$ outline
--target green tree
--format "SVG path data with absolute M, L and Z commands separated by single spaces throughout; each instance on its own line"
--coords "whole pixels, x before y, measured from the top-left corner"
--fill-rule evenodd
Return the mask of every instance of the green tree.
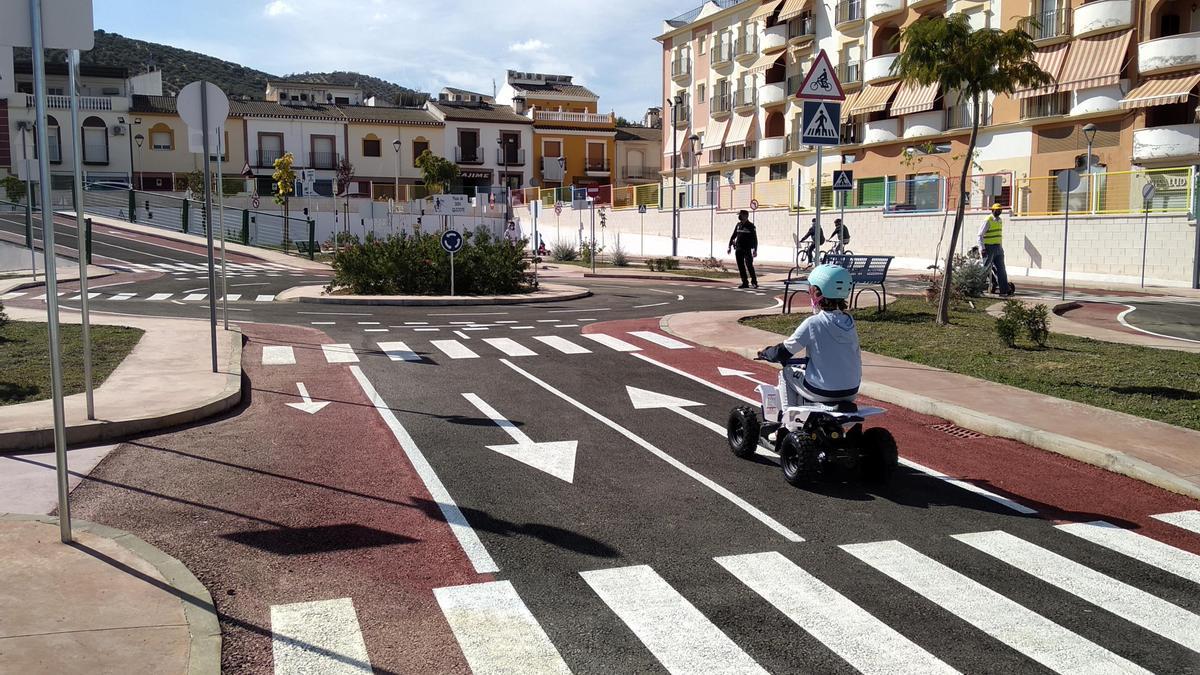
M 294 192 L 296 176 L 293 170 L 294 156 L 288 152 L 273 162 L 274 168 L 272 177 L 274 182 L 273 194 L 275 203 L 283 206 L 284 213 L 283 236 L 283 247 L 286 252 L 290 243 L 289 230 L 289 198 Z
M 0 184 L 4 189 L 9 201 L 16 203 L 20 203 L 26 196 L 26 184 L 16 176 L 12 175 L 8 175 L 2 180 L 0 180 Z
M 457 165 L 442 157 L 435 155 L 430 150 L 426 150 L 417 158 L 416 163 L 421 172 L 423 181 L 430 194 L 444 193 L 454 179 L 458 178 L 460 172 Z
M 918 21 L 903 30 L 898 37 L 903 47 L 891 69 L 906 83 L 924 85 L 938 84 L 945 98 L 957 91 L 960 100 L 970 101 L 972 110 L 972 126 L 959 180 L 959 197 L 950 241 L 945 253 L 945 263 L 936 322 L 941 325 L 948 325 L 953 256 L 963 223 L 969 175 L 977 144 L 981 102 L 988 92 L 1010 94 L 1018 89 L 1046 85 L 1052 78 L 1032 60 L 1035 46 L 1026 21 L 1009 30 L 988 29 L 973 30 L 966 15 L 960 13 Z
M 205 187 L 204 184 L 204 173 L 199 170 L 195 170 L 183 176 L 183 186 L 185 191 L 191 193 L 192 199 L 199 200 L 203 200 Z

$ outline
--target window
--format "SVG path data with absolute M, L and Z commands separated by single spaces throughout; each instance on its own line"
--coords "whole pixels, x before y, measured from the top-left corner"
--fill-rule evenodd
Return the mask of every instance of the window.
M 17 85 L 17 92 L 26 94 L 31 96 L 34 92 L 32 82 L 18 82 Z
M 419 137 L 414 140 L 412 145 L 413 151 L 413 161 L 415 167 L 416 165 L 416 161 L 421 155 L 425 151 L 429 150 L 429 141 L 423 138 Z
M 561 141 L 555 140 L 543 140 L 543 156 L 548 157 L 560 157 L 562 154 L 562 150 Z
M 472 163 L 481 162 L 479 142 L 480 138 L 479 131 L 472 129 L 458 129 L 458 149 L 456 161 Z
M 875 178 L 864 178 L 858 180 L 858 205 L 862 207 L 878 207 L 883 206 L 885 194 L 885 180 L 882 176 Z
M 745 184 L 754 182 L 756 171 L 755 167 L 742 167 L 739 173 L 739 183 Z
M 52 163 L 61 163 L 61 136 L 58 122 L 54 116 L 47 115 L 47 140 L 49 148 L 49 161 Z M 33 159 L 39 158 L 36 140 L 33 143 Z
M 337 161 L 335 136 L 327 135 L 314 135 L 310 137 L 310 159 L 309 166 L 318 169 L 331 169 L 335 168 Z
M 362 143 L 362 155 L 365 157 L 381 157 L 381 142 L 379 138 L 372 134 L 363 138 Z
M 170 127 L 163 123 L 158 123 L 151 127 L 149 131 L 151 149 L 161 151 L 169 151 L 174 149 L 173 136 L 173 131 Z
M 115 87 L 102 87 L 102 96 L 121 96 L 119 88 Z
M 258 135 L 258 166 L 263 167 L 273 167 L 274 161 L 280 158 L 284 154 L 283 135 L 276 133 L 260 133 Z
M 60 87 L 47 87 L 47 94 L 53 96 L 64 96 L 64 89 Z
M 521 156 L 520 134 L 513 132 L 501 132 L 500 135 L 502 152 L 500 154 L 501 164 L 518 165 L 524 162 Z
M 306 101 L 308 100 L 308 96 L 309 95 L 301 93 L 299 97 L 301 101 Z
M 92 116 L 86 119 L 82 124 L 83 164 L 107 164 L 109 160 L 108 155 L 108 144 L 107 125 L 101 118 Z
M 598 142 L 588 141 L 586 145 L 586 162 L 588 171 L 603 171 L 607 170 L 606 144 L 603 142 Z
M 770 165 L 769 170 L 769 179 L 773 181 L 776 180 L 782 180 L 787 178 L 788 170 L 788 163 L 775 163 Z
M 334 101 L 335 105 L 343 106 L 347 106 L 351 103 L 348 97 L 335 97 Z
M 702 101 L 706 101 L 706 84 L 704 83 L 697 84 L 696 93 L 697 100 Z

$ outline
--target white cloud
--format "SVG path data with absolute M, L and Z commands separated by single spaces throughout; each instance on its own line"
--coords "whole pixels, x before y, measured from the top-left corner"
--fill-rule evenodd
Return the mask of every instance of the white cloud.
M 531 38 L 521 42 L 511 44 L 508 48 L 510 52 L 515 52 L 519 53 L 526 52 L 533 52 L 545 50 L 550 46 L 539 39 Z
M 290 14 L 295 14 L 296 10 L 293 6 L 284 0 L 274 0 L 265 6 L 264 11 L 264 15 L 268 17 L 277 17 Z

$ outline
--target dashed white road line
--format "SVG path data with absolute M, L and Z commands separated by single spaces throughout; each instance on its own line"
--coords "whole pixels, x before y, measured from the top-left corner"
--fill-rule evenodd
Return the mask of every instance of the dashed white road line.
M 1190 510 L 1180 512 L 1152 515 L 1151 517 L 1179 528 L 1188 530 L 1195 533 L 1200 534 L 1200 510 Z
M 632 331 L 628 334 L 672 350 L 691 349 L 692 346 L 670 337 L 663 334 L 651 331 Z

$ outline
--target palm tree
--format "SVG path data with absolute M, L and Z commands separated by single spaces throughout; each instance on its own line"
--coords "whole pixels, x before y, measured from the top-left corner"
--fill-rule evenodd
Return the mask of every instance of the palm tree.
M 945 97 L 954 92 L 971 103 L 972 125 L 959 182 L 959 196 L 951 239 L 947 250 L 936 322 L 941 325 L 948 324 L 953 255 L 963 223 L 968 179 L 977 143 L 982 99 L 988 92 L 1011 94 L 1016 90 L 1048 84 L 1052 78 L 1031 59 L 1035 50 L 1033 39 L 1027 29 L 1030 23 L 1023 21 L 1015 28 L 1005 31 L 989 28 L 973 30 L 966 15 L 960 13 L 915 22 L 897 36 L 903 46 L 891 70 L 906 83 L 926 86 L 937 83 Z

